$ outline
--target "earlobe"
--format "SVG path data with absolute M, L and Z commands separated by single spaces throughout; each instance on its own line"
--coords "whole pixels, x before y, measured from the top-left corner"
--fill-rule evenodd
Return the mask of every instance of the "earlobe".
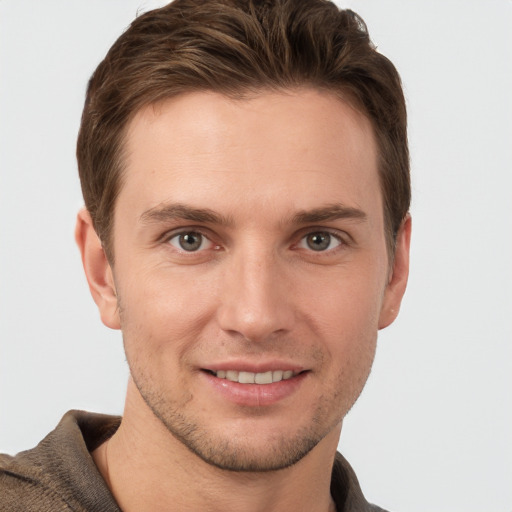
M 409 271 L 409 257 L 412 220 L 408 213 L 401 225 L 397 236 L 395 253 L 392 268 L 390 274 L 389 281 L 385 289 L 383 302 L 380 314 L 378 328 L 382 329 L 390 325 L 397 318 L 402 299 L 406 289 Z
M 102 321 L 107 327 L 114 329 L 120 329 L 120 323 L 117 298 L 116 293 L 112 270 L 105 253 L 100 240 L 95 231 L 89 212 L 84 208 L 78 212 L 75 233 L 75 239 L 81 253 L 82 261 L 91 294 L 99 310 Z

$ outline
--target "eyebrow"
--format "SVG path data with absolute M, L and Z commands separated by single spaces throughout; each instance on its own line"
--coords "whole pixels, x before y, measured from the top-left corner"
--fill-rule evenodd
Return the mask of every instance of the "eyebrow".
M 211 209 L 197 208 L 178 203 L 165 203 L 156 206 L 142 213 L 140 217 L 140 221 L 145 224 L 161 222 L 167 222 L 175 220 L 186 220 L 201 223 L 207 223 L 221 225 L 233 225 L 232 218 L 221 215 Z M 352 219 L 361 222 L 366 220 L 367 216 L 362 210 L 336 203 L 317 208 L 310 210 L 302 210 L 293 215 L 291 220 L 293 224 L 300 225 L 343 219 Z
M 342 204 L 332 204 L 326 206 L 309 210 L 300 211 L 294 215 L 292 221 L 296 224 L 309 224 L 319 222 L 332 221 L 342 219 L 352 219 L 361 222 L 365 221 L 367 219 L 367 215 L 361 210 L 353 207 L 349 207 Z
M 194 222 L 227 225 L 233 224 L 231 219 L 218 214 L 212 210 L 208 209 L 191 207 L 180 203 L 171 203 L 156 206 L 142 213 L 140 217 L 140 221 L 147 224 L 157 222 L 163 222 L 175 220 L 186 220 Z

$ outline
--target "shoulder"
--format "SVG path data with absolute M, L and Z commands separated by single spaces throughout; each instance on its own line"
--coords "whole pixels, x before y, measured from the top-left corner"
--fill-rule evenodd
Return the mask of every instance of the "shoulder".
M 45 478 L 41 468 L 36 465 L 28 465 L 18 460 L 18 457 L 12 457 L 5 455 L 0 455 L 0 509 L 12 512 L 43 512 L 71 510 L 67 505 L 60 495 L 44 482 Z
M 121 418 L 70 410 L 62 419 L 58 426 L 33 449 L 21 452 L 15 456 L 0 455 L 0 510 L 8 510 L 13 512 L 80 511 L 120 511 L 94 464 L 90 452 L 115 432 L 119 425 Z
M 331 485 L 331 494 L 336 504 L 338 512 L 386 512 L 385 510 L 368 502 L 365 498 L 359 484 L 356 474 L 348 462 L 340 453 L 336 453 L 332 474 Z

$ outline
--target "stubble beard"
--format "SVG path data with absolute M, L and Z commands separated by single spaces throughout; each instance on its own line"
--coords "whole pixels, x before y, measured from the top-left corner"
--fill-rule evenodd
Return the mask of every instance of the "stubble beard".
M 299 428 L 294 432 L 278 432 L 261 447 L 256 448 L 250 441 L 251 431 L 246 434 L 239 433 L 236 437 L 217 432 L 207 420 L 199 420 L 191 415 L 183 414 L 184 404 L 173 403 L 163 391 L 155 388 L 150 375 L 147 375 L 137 358 L 130 362 L 123 330 L 123 341 L 132 379 L 141 397 L 157 419 L 162 423 L 169 433 L 192 453 L 208 464 L 221 470 L 236 472 L 267 472 L 283 470 L 296 464 L 308 454 L 334 429 L 340 424 L 360 395 L 369 375 L 375 354 L 375 342 L 366 357 L 366 372 L 359 373 L 354 381 L 353 376 L 341 372 L 335 380 L 337 384 L 320 396 L 308 424 Z M 294 422 L 295 418 L 291 416 L 289 422 Z M 191 394 L 188 400 L 194 400 Z
M 159 421 L 164 425 L 168 432 L 191 452 L 207 464 L 222 470 L 237 472 L 266 472 L 282 470 L 296 464 L 312 450 L 339 421 L 335 420 L 332 425 L 319 432 L 313 427 L 302 427 L 294 435 L 278 434 L 265 444 L 265 451 L 252 447 L 250 440 L 251 432 L 247 432 L 247 436 L 241 435 L 236 437 L 218 434 L 206 425 L 184 415 L 176 408 L 171 406 L 163 397 L 151 392 L 146 385 L 143 378 L 141 382 L 132 374 L 132 378 L 140 394 L 149 408 Z M 313 420 L 312 424 L 318 424 L 317 420 Z
M 339 408 L 339 416 L 332 417 L 333 404 L 344 403 L 342 385 L 336 394 L 328 399 L 324 396 L 320 399 L 308 425 L 300 428 L 293 433 L 278 433 L 265 443 L 264 449 L 254 447 L 250 441 L 251 431 L 244 435 L 232 436 L 219 434 L 207 424 L 182 413 L 178 408 L 174 406 L 160 393 L 154 391 L 145 376 L 136 371 L 131 371 L 132 378 L 141 396 L 154 415 L 165 427 L 170 434 L 191 452 L 204 462 L 218 469 L 236 472 L 267 472 L 283 470 L 296 464 L 315 448 L 319 442 L 337 426 L 356 400 L 360 393 L 348 404 Z M 290 423 L 295 420 L 291 416 Z

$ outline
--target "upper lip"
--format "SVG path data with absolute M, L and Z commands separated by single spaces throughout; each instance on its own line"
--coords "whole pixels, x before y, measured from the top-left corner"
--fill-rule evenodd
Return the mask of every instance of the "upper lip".
M 264 362 L 260 361 L 256 363 L 247 361 L 237 360 L 226 362 L 220 362 L 203 365 L 202 364 L 201 369 L 208 370 L 216 372 L 221 370 L 225 371 L 232 370 L 256 373 L 264 373 L 264 372 L 281 370 L 285 371 L 290 370 L 295 373 L 299 373 L 305 370 L 304 366 L 294 363 L 283 361 L 275 360 Z

